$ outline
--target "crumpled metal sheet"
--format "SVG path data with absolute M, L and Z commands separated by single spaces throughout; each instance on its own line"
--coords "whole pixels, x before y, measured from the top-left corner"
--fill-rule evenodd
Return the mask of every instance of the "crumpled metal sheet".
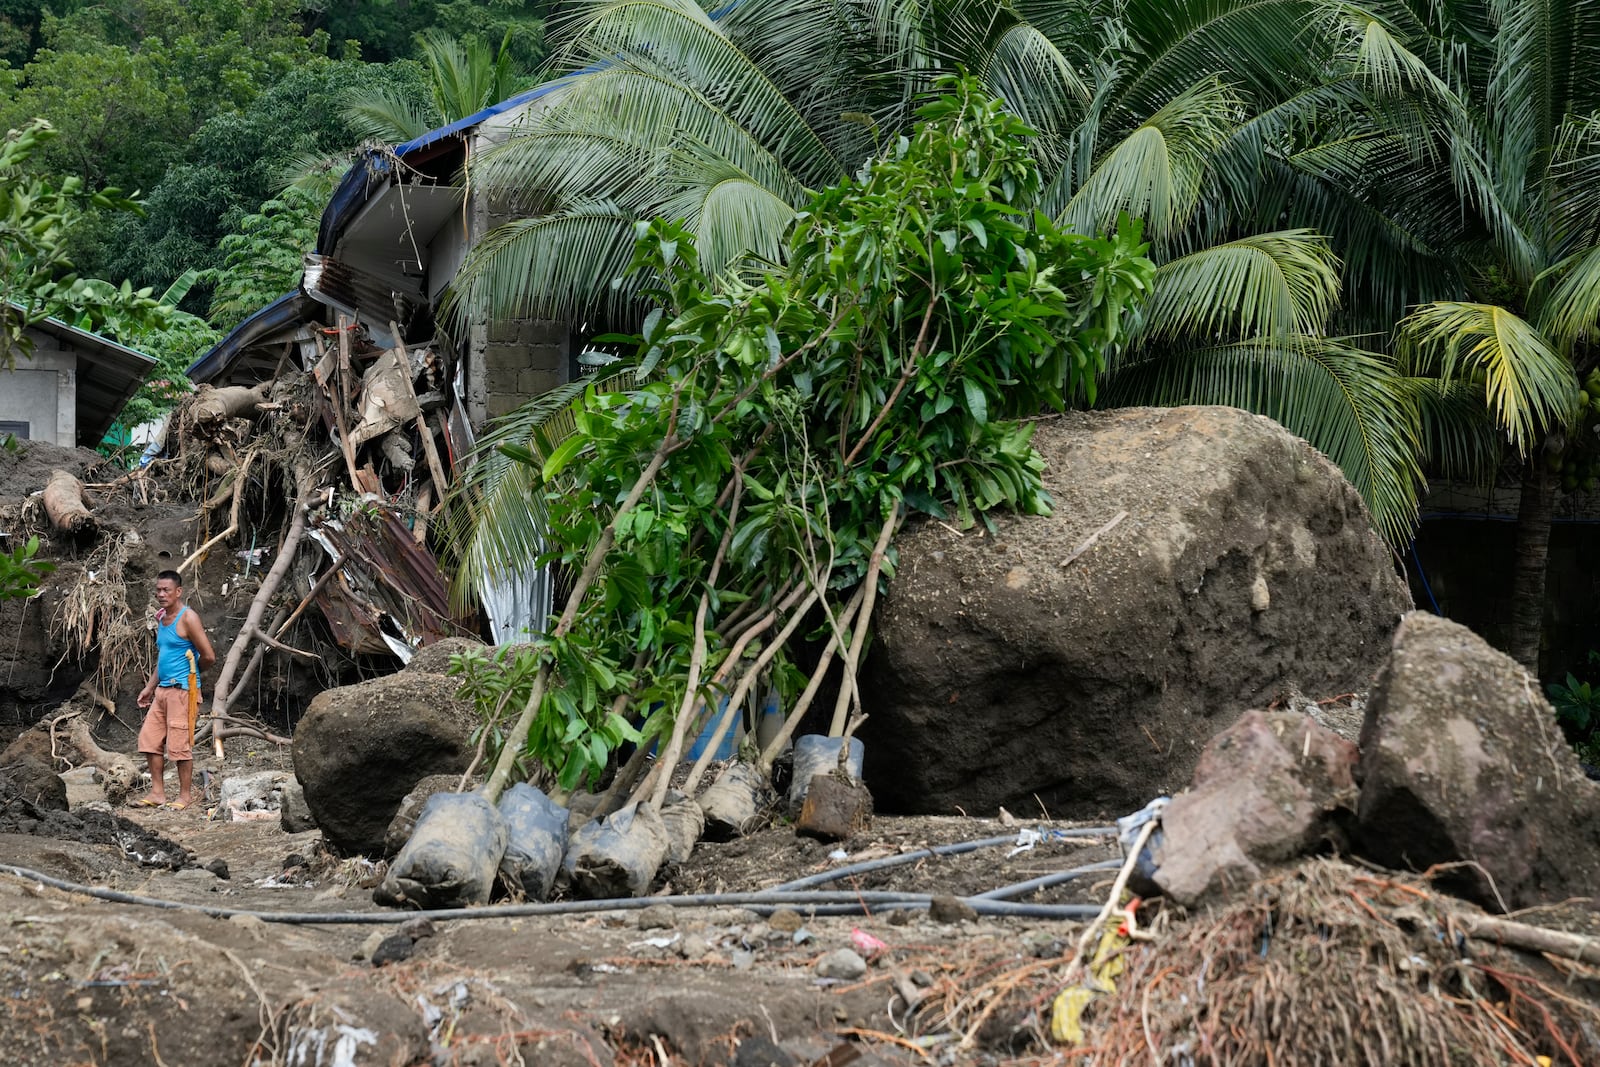
M 411 532 L 395 513 L 383 508 L 353 514 L 347 521 L 322 523 L 311 535 L 336 559 L 343 559 L 339 575 L 324 585 L 315 600 L 339 645 L 355 653 L 392 653 L 404 661 L 412 651 L 448 636 L 476 636 L 479 628 L 476 615 L 458 616 L 449 607 L 448 586 L 431 551 L 414 540 Z

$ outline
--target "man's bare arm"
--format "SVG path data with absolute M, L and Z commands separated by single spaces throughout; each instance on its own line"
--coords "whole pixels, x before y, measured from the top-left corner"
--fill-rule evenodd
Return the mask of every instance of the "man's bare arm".
M 198 654 L 200 671 L 208 669 L 215 663 L 216 658 L 212 645 L 200 619 L 191 608 L 180 622 L 188 624 L 186 630 L 181 628 L 181 636 L 185 637 L 195 648 Z

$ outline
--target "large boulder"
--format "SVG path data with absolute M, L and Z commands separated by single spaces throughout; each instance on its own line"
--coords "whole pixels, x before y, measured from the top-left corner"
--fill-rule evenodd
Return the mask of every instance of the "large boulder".
M 1387 866 L 1423 870 L 1437 864 L 1463 863 L 1446 872 L 1441 884 L 1490 908 L 1517 908 L 1591 894 L 1600 882 L 1600 787 L 1586 778 L 1573 751 L 1565 743 L 1551 706 L 1540 696 L 1538 683 L 1522 667 L 1461 625 L 1417 611 L 1405 617 L 1394 638 L 1393 651 L 1369 698 L 1361 737 L 1359 847 L 1366 856 Z
M 469 764 L 474 750 L 469 737 L 478 720 L 472 705 L 456 697 L 457 683 L 443 676 L 408 671 L 322 692 L 314 699 L 296 729 L 292 753 L 295 773 L 303 789 L 306 804 L 328 843 L 345 852 L 381 853 L 385 832 L 402 799 L 421 778 L 436 774 L 461 774 Z
M 1065 817 L 1127 812 L 1186 783 L 1206 742 L 1246 708 L 1266 705 L 1294 686 L 1316 698 L 1364 688 L 1378 667 L 1410 596 L 1359 495 L 1326 458 L 1270 420 L 1231 408 L 1193 407 L 1074 414 L 1038 423 L 1033 443 L 1046 461 L 1044 483 L 1056 502 L 1051 516 L 997 516 L 995 534 L 926 521 L 910 525 L 898 541 L 898 569 L 877 614 L 875 642 L 864 673 L 868 784 L 884 811 L 992 813 L 1001 804 Z
M 1358 755 L 1356 746 L 1304 714 L 1252 710 L 1211 740 L 1202 753 L 1191 788 L 1173 799 L 1163 813 L 1161 843 L 1156 850 L 1155 882 L 1164 894 L 1187 906 L 1220 899 L 1229 893 L 1253 885 L 1265 868 L 1329 846 L 1344 846 L 1354 818 L 1357 792 L 1353 775 Z

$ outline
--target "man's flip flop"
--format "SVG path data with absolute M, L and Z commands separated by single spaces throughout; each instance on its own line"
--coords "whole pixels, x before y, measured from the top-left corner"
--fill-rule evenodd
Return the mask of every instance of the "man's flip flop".
M 169 804 L 163 805 L 166 809 L 176 812 L 180 812 L 186 810 L 190 805 L 183 802 L 174 802 Z
M 129 806 L 137 808 L 161 808 L 165 806 L 165 802 L 146 797 L 131 803 Z

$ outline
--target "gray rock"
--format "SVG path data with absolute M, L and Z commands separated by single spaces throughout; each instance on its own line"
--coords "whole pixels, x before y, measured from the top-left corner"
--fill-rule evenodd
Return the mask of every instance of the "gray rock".
M 376 968 L 390 963 L 401 962 L 410 958 L 414 949 L 414 943 L 411 938 L 399 932 L 383 938 L 371 954 L 371 962 Z
M 682 938 L 678 946 L 678 952 L 681 957 L 687 960 L 697 960 L 705 957 L 711 952 L 711 946 L 704 937 L 696 934 L 689 934 Z
M 401 924 L 398 932 L 405 935 L 415 942 L 435 936 L 436 929 L 432 921 L 425 916 L 416 916 Z
M 292 753 L 295 773 L 304 790 L 305 802 L 328 843 L 342 852 L 377 853 L 385 846 L 385 833 L 404 797 L 420 780 L 432 774 L 462 774 L 472 757 L 471 732 L 479 720 L 475 709 L 456 696 L 457 683 L 440 675 L 408 671 L 318 693 L 296 728 Z
M 795 909 L 787 907 L 778 907 L 772 912 L 767 921 L 770 928 L 784 934 L 792 934 L 803 926 L 803 919 Z
M 1369 858 L 1392 868 L 1423 870 L 1435 864 L 1469 861 L 1477 865 L 1448 872 L 1434 882 L 1492 909 L 1524 907 L 1592 894 L 1600 879 L 1600 789 L 1586 778 L 1537 682 L 1523 668 L 1462 626 L 1418 611 L 1406 617 L 1394 639 L 1392 655 L 1369 695 L 1361 741 L 1358 849 Z
M 291 777 L 281 786 L 280 824 L 285 833 L 300 833 L 315 829 L 317 824 L 306 802 L 303 789 L 298 780 Z
M 1202 754 L 1191 789 L 1173 799 L 1163 814 L 1154 881 L 1164 894 L 1187 906 L 1219 900 L 1230 891 L 1254 884 L 1265 865 L 1283 862 L 1327 845 L 1344 846 L 1355 813 L 1356 791 L 1353 775 L 1358 755 L 1355 745 L 1299 713 L 1251 711 L 1210 742 Z
M 225 859 L 219 857 L 211 860 L 202 866 L 218 879 L 229 880 L 231 876 L 229 866 Z
M 973 921 L 977 918 L 977 912 L 971 905 L 952 895 L 938 895 L 931 899 L 928 912 L 931 920 L 941 923 L 961 923 Z
M 867 972 L 868 966 L 865 960 L 856 952 L 848 948 L 840 948 L 820 957 L 815 966 L 815 972 L 818 977 L 843 981 L 852 981 L 862 978 Z
M 1245 709 L 1265 705 L 1291 683 L 1313 698 L 1362 689 L 1380 665 L 1409 595 L 1358 494 L 1323 456 L 1270 420 L 1228 408 L 1192 407 L 1075 414 L 1038 423 L 1033 442 L 1045 460 L 1044 483 L 1056 502 L 1051 516 L 996 515 L 997 532 L 957 531 L 930 521 L 910 523 L 897 540 L 898 570 L 875 614 L 875 635 L 863 676 L 867 784 L 883 809 L 904 812 L 1035 810 L 1040 801 L 1057 817 L 1093 817 L 1106 810 L 1128 812 L 1187 783 L 1206 742 Z M 1081 556 L 1072 553 L 1104 528 Z
M 176 883 L 195 890 L 206 891 L 214 889 L 217 879 L 212 872 L 204 868 L 195 867 L 181 870 L 174 872 L 173 877 Z
M 672 929 L 678 925 L 676 909 L 669 904 L 655 904 L 638 911 L 637 926 L 639 930 Z

